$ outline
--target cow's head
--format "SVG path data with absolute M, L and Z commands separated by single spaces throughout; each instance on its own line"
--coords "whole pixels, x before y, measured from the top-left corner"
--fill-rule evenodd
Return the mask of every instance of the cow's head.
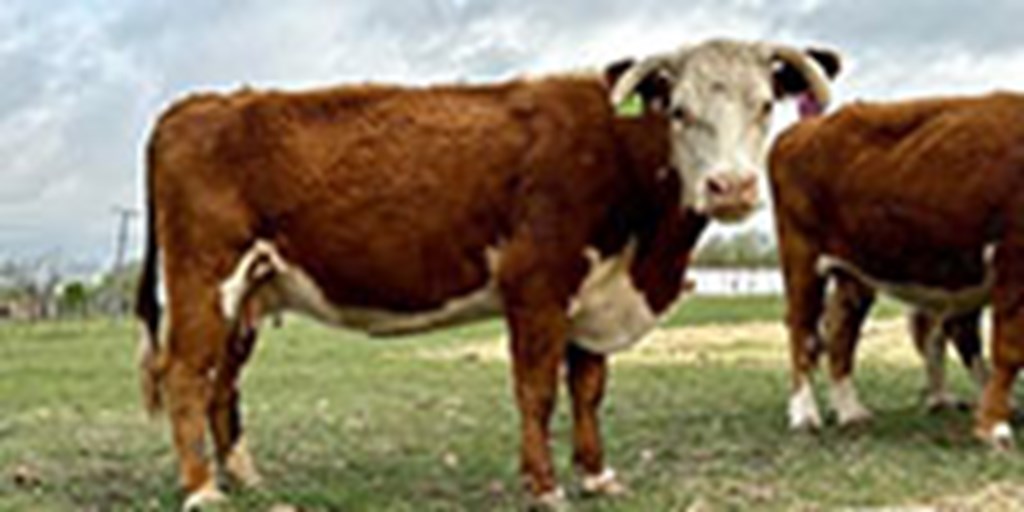
M 617 106 L 632 102 L 642 102 L 644 110 L 662 112 L 670 118 L 671 164 L 681 175 L 683 205 L 722 221 L 733 222 L 745 219 L 759 204 L 757 176 L 765 166 L 765 155 L 773 104 L 783 98 L 801 96 L 804 101 L 803 109 L 823 109 L 830 99 L 828 81 L 839 71 L 839 58 L 834 52 L 823 50 L 802 50 L 770 44 L 715 40 L 667 54 L 655 55 L 639 61 L 623 61 L 609 66 L 605 71 L 611 86 L 611 102 Z

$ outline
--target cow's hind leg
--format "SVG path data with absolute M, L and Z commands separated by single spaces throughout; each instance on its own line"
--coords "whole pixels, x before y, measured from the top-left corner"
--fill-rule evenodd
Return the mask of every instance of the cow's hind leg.
M 945 330 L 947 335 L 953 342 L 963 365 L 967 369 L 979 392 L 985 388 L 989 374 L 989 370 L 984 357 L 980 323 L 981 311 L 977 310 L 966 314 L 949 319 L 946 323 Z
M 180 483 L 186 494 L 185 509 L 194 509 L 210 502 L 222 499 L 215 473 L 207 453 L 206 440 L 208 413 L 212 410 L 217 366 L 226 348 L 231 332 L 228 324 L 218 307 L 217 284 L 203 279 L 200 273 L 171 272 L 168 279 L 169 309 L 167 360 L 164 392 L 172 428 L 174 444 L 178 458 Z
M 232 482 L 247 487 L 254 487 L 262 481 L 251 458 L 243 432 L 240 405 L 240 392 L 238 388 L 238 379 L 243 366 L 247 360 L 255 343 L 257 333 L 254 325 L 238 325 L 218 363 L 214 379 L 213 392 L 209 413 L 209 420 L 217 462 Z
M 567 378 L 572 401 L 573 421 L 573 464 L 582 477 L 581 488 L 584 493 L 598 495 L 616 495 L 624 493 L 626 489 L 618 480 L 614 471 L 604 464 L 602 441 L 600 431 L 599 409 L 603 398 L 607 377 L 607 356 L 594 353 L 575 345 L 569 344 L 566 355 L 568 369 Z
M 947 321 L 943 318 L 926 311 L 916 309 L 908 315 L 909 323 L 909 329 L 916 348 L 925 363 L 926 383 L 924 394 L 924 406 L 929 411 L 935 411 L 958 408 L 960 404 L 959 400 L 947 389 L 945 369 L 947 334 L 946 327 Z
M 1024 365 L 1024 263 L 1024 239 L 1004 241 L 997 250 L 995 258 L 996 281 L 993 293 L 993 370 L 982 397 L 981 403 L 977 410 L 976 435 L 1000 449 L 1010 448 L 1013 443 L 1013 436 L 1009 421 L 1011 414 L 1011 392 L 1018 373 Z
M 865 421 L 871 418 L 871 412 L 860 402 L 853 380 L 856 347 L 860 337 L 862 325 L 874 301 L 874 291 L 852 277 L 838 271 L 834 275 L 835 287 L 828 296 L 822 323 L 822 328 L 828 353 L 831 380 L 830 399 L 840 425 L 848 425 Z

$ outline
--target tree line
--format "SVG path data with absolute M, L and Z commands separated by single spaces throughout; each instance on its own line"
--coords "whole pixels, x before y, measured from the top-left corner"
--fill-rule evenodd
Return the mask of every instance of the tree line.
M 61 318 L 81 318 L 97 316 L 124 316 L 130 311 L 139 270 L 139 263 L 127 264 L 118 269 L 98 273 L 88 278 L 68 276 L 58 260 L 47 257 L 29 259 L 0 261 L 0 320 L 24 320 L 31 321 Z

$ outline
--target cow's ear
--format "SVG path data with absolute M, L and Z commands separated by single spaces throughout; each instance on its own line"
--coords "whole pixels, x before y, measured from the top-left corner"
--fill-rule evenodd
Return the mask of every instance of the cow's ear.
M 773 86 L 777 97 L 796 96 L 816 87 L 824 85 L 812 83 L 818 81 L 823 77 L 831 80 L 835 78 L 841 70 L 841 59 L 836 52 L 825 49 L 813 48 L 802 51 L 798 51 L 787 49 L 776 49 L 773 61 Z M 819 70 L 812 70 L 808 66 L 816 66 Z
M 667 108 L 671 89 L 671 80 L 660 59 L 651 58 L 638 62 L 632 59 L 626 59 L 614 62 L 605 68 L 605 79 L 610 91 L 610 98 L 613 105 L 617 107 L 625 104 L 635 95 L 639 96 L 646 110 L 663 110 Z

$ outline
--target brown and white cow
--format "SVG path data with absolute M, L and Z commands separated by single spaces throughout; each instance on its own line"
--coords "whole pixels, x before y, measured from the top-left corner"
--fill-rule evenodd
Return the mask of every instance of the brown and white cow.
M 1012 439 L 1008 393 L 1024 360 L 1024 125 L 1024 96 L 1001 93 L 982 97 L 936 99 L 886 104 L 855 103 L 827 117 L 805 121 L 781 134 L 770 155 L 770 173 L 788 306 L 787 314 L 793 367 L 790 422 L 796 429 L 820 424 L 810 380 L 820 342 L 816 328 L 822 309 L 823 289 L 828 273 L 840 271 L 944 319 L 976 311 L 989 302 L 993 305 L 994 328 L 993 347 L 994 370 L 978 407 L 976 432 L 982 438 L 1005 447 Z M 847 380 L 834 383 L 840 394 L 853 392 Z
M 637 342 L 679 296 L 690 251 L 710 218 L 737 222 L 754 210 L 758 201 L 756 175 L 762 171 L 772 103 L 781 97 L 809 93 L 821 104 L 828 102 L 827 71 L 839 67 L 835 54 L 757 43 L 715 41 L 608 67 L 607 74 L 556 76 L 491 85 L 414 88 L 366 85 L 299 93 L 257 92 L 197 96 L 178 103 L 162 116 L 148 145 L 148 240 L 137 311 L 146 328 L 142 380 L 150 405 L 168 408 L 187 507 L 220 497 L 213 470 L 218 467 L 245 484 L 259 480 L 242 438 L 237 377 L 254 344 L 261 315 L 293 309 L 330 323 L 384 335 L 415 332 L 491 315 L 503 315 L 510 331 L 515 395 L 521 418 L 521 467 L 529 494 L 541 504 L 562 500 L 551 461 L 548 426 L 563 360 L 573 404 L 573 461 L 582 473 L 584 491 L 609 494 L 623 489 L 603 459 L 597 413 L 606 381 L 606 355 Z M 162 321 L 157 296 L 158 260 L 167 294 L 166 319 Z M 213 438 L 213 467 L 203 442 L 208 425 Z M 628 115 L 618 104 L 640 106 Z
M 859 400 L 853 382 L 856 349 L 858 344 L 862 325 L 875 301 L 877 291 L 861 278 L 841 269 L 819 269 L 826 272 L 831 281 L 820 326 L 823 345 L 828 357 L 830 379 L 833 384 L 830 391 L 831 404 L 836 413 L 838 424 L 843 425 L 864 421 L 871 417 L 871 412 Z M 966 404 L 947 389 L 945 376 L 946 342 L 952 342 L 962 362 L 977 386 L 980 393 L 986 383 L 988 371 L 983 356 L 979 322 L 981 311 L 977 309 L 953 314 L 917 304 L 907 316 L 909 333 L 917 351 L 924 361 L 926 384 L 923 403 L 926 409 L 932 411 L 949 408 L 958 408 Z

